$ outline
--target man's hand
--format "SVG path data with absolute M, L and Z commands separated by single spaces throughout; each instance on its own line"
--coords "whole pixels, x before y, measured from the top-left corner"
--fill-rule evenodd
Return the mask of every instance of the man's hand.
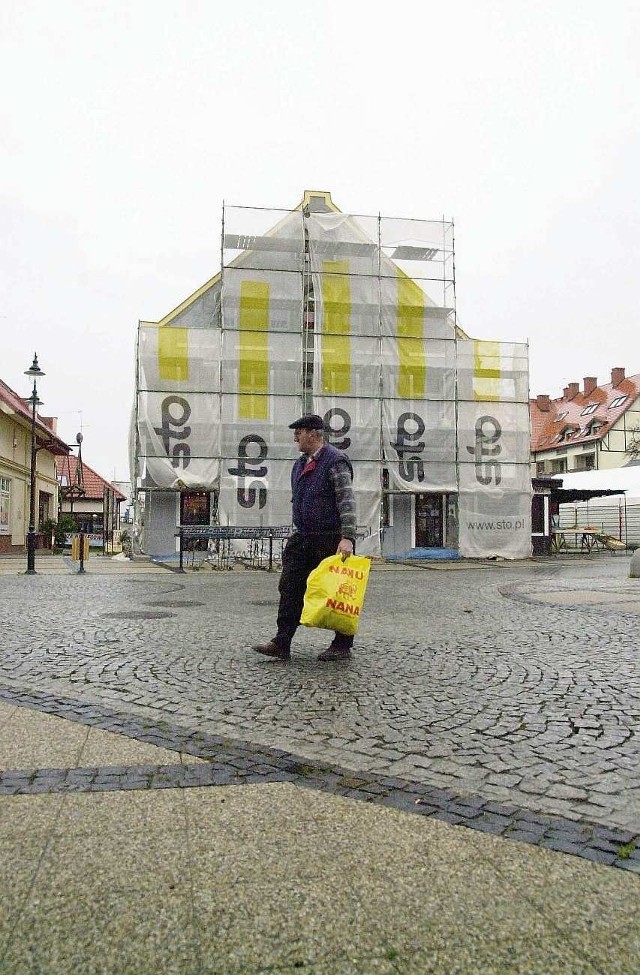
M 337 554 L 342 556 L 343 561 L 349 556 L 353 554 L 353 543 L 350 539 L 342 538 L 339 543 L 337 550 Z

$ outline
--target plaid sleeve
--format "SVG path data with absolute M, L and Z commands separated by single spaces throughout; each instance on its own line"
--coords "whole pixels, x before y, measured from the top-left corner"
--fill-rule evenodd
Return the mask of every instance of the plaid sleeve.
M 345 538 L 355 541 L 356 533 L 356 508 L 355 499 L 352 487 L 352 477 L 348 465 L 343 461 L 338 461 L 330 470 L 330 475 L 333 485 L 341 526 L 341 534 Z

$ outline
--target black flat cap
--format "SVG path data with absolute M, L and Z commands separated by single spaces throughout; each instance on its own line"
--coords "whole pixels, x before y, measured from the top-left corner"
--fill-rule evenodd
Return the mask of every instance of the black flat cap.
M 313 414 L 306 414 L 301 417 L 291 424 L 290 423 L 289 428 L 294 430 L 298 429 L 319 430 L 324 430 L 324 421 L 319 415 Z

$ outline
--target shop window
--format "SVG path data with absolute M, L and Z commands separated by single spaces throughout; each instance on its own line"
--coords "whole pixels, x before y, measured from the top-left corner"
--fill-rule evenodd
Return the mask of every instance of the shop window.
M 181 502 L 180 521 L 181 525 L 210 525 L 210 494 L 207 492 L 185 492 L 181 494 Z
M 389 489 L 389 471 L 385 468 L 382 472 L 382 496 L 381 509 L 382 527 L 390 527 L 392 523 L 391 517 L 391 496 L 387 493 Z
M 532 530 L 532 534 L 546 535 L 546 523 L 545 512 L 548 511 L 548 505 L 549 503 L 548 496 L 542 495 L 534 495 L 532 498 L 532 521 L 531 526 Z
M 11 487 L 11 479 L 0 476 L 0 533 L 9 533 L 10 529 L 10 509 Z
M 41 491 L 38 495 L 38 528 L 39 528 L 50 519 L 52 503 L 52 495 L 46 492 Z

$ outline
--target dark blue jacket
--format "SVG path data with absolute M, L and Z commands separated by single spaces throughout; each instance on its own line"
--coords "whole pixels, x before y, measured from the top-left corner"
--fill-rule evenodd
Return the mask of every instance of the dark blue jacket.
M 302 454 L 293 467 L 291 477 L 293 508 L 293 522 L 298 531 L 304 534 L 315 533 L 340 533 L 341 525 L 332 482 L 329 471 L 339 461 L 346 462 L 353 477 L 353 470 L 346 454 L 329 444 L 325 443 L 312 469 L 302 474 L 308 459 Z

